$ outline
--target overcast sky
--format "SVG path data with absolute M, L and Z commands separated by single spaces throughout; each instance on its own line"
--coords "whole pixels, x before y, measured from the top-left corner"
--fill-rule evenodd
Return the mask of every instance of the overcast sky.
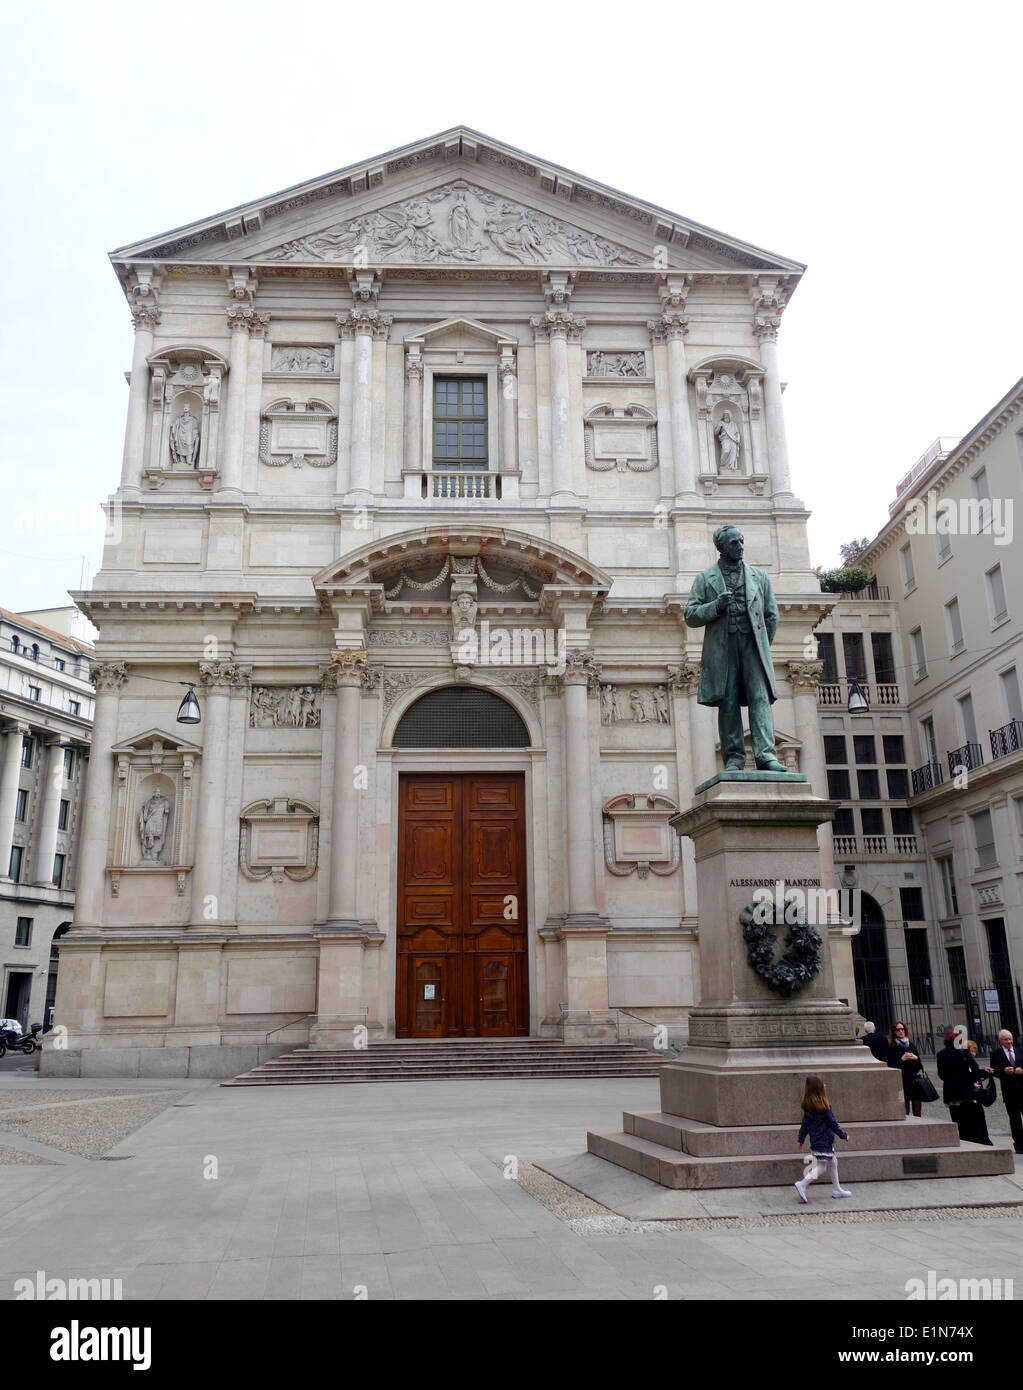
M 314 0 L 295 7 L 258 0 L 173 7 L 79 2 L 8 6 L 3 28 L 4 266 L 0 432 L 4 510 L 0 606 L 18 610 L 58 604 L 99 566 L 102 520 L 97 504 L 118 484 L 132 338 L 130 316 L 106 256 L 113 249 L 462 123 L 539 156 L 809 266 L 783 320 L 779 347 L 795 490 L 809 505 L 813 563 L 836 563 L 840 541 L 881 528 L 897 481 L 937 435 L 963 435 L 1022 375 L 1020 5 L 866 0 L 854 7 L 815 3 L 587 5 L 383 5 L 370 9 Z

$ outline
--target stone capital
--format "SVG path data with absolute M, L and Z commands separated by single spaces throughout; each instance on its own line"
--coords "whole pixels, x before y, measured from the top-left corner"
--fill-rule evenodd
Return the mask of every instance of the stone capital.
M 684 658 L 679 665 L 667 667 L 669 689 L 675 693 L 690 693 L 697 687 L 699 676 L 699 663 L 692 662 Z
M 794 694 L 803 693 L 816 694 L 823 668 L 823 661 L 792 661 L 787 663 L 789 681 Z
M 254 318 L 254 311 L 247 304 L 233 303 L 228 306 L 226 313 L 229 329 L 233 332 L 249 332 Z
M 224 660 L 199 663 L 199 686 L 209 691 L 225 691 L 230 692 L 247 689 L 251 678 L 251 668 L 244 667 L 235 661 Z
M 89 677 L 98 693 L 119 692 L 128 677 L 127 665 L 124 661 L 110 660 L 101 660 L 91 662 Z
M 656 345 L 675 340 L 684 341 L 689 332 L 689 319 L 683 314 L 679 312 L 664 312 L 660 319 L 647 321 L 647 327 L 650 334 L 652 343 Z
M 778 338 L 778 333 L 780 320 L 778 316 L 764 315 L 757 315 L 753 318 L 753 335 L 756 341 L 761 343 L 765 342 L 776 343 Z
M 554 338 L 562 338 L 572 342 L 579 342 L 586 327 L 586 320 L 565 310 L 552 309 L 540 315 L 531 316 L 530 323 L 533 328 L 535 341 L 544 342 Z
M 587 649 L 570 649 L 565 655 L 564 685 L 585 685 L 590 691 L 598 690 L 602 669 Z
M 131 304 L 131 313 L 135 331 L 144 330 L 153 331 L 160 321 L 160 311 L 155 305 L 137 304 Z
M 253 311 L 249 326 L 250 335 L 254 337 L 265 337 L 269 329 L 270 315 L 268 312 L 259 312 Z
M 363 649 L 341 649 L 331 653 L 331 664 L 325 671 L 323 677 L 324 688 L 335 689 L 347 687 L 363 687 L 369 678 L 368 655 Z
M 362 335 L 370 336 L 379 339 L 385 339 L 393 321 L 393 315 L 381 313 L 378 309 L 365 304 L 360 303 L 343 315 L 338 315 L 337 320 L 340 336 L 344 338 Z

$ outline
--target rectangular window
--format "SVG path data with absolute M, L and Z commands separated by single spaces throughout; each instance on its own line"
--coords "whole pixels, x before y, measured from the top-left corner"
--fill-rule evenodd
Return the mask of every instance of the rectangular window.
M 63 883 L 66 856 L 62 853 L 55 854 L 52 881 L 55 886 L 61 887 Z
M 33 701 L 37 702 L 41 701 L 41 687 L 29 684 L 28 689 L 28 698 Z
M 946 947 L 950 986 L 953 1003 L 961 1007 L 965 1007 L 967 1003 L 967 980 L 964 947 L 960 946 Z
M 23 740 L 21 756 L 21 766 L 25 768 L 31 768 L 33 759 L 33 741 L 31 737 L 26 736 Z
M 1021 700 L 1020 691 L 1016 668 L 1014 667 L 1000 674 L 1000 678 L 1007 717 L 1010 720 L 1023 720 L 1023 704 Z
M 992 511 L 991 499 L 986 469 L 982 467 L 971 479 L 971 490 L 976 509 L 977 520 L 981 532 L 991 523 Z
M 27 819 L 28 803 L 29 791 L 23 788 L 18 790 L 17 795 L 15 817 L 16 821 L 24 823 Z
M 828 795 L 830 800 L 849 800 L 851 795 L 850 786 L 850 779 L 848 771 L 842 770 L 828 769 L 827 773 L 828 789 Z
M 16 882 L 20 882 L 21 876 L 22 864 L 24 852 L 22 846 L 12 846 L 9 864 L 9 877 Z
M 74 750 L 69 748 L 64 751 L 64 778 L 69 781 L 72 780 L 74 771 Z
M 1008 618 L 1007 605 L 1003 578 L 1000 564 L 996 564 L 993 568 L 986 572 L 986 577 L 989 608 L 992 623 L 998 623 Z
M 58 827 L 59 830 L 67 830 L 69 822 L 70 810 L 70 802 L 65 799 L 61 799 L 59 806 Z
M 911 998 L 913 1005 L 929 1005 L 933 1003 L 933 994 L 930 963 L 926 929 L 905 927 L 904 933 Z
M 832 826 L 833 836 L 850 836 L 855 834 L 852 810 L 848 807 L 840 807 L 835 814 Z
M 886 774 L 888 797 L 893 800 L 903 800 L 908 798 L 909 792 L 909 778 L 907 769 L 897 769 L 887 768 Z
M 932 717 L 920 720 L 921 739 L 923 747 L 925 761 L 933 764 L 938 762 L 937 747 Z
M 903 920 L 910 921 L 921 921 L 925 920 L 923 905 L 923 893 L 921 887 L 900 888 L 901 912 Z
M 944 912 L 944 917 L 958 917 L 959 910 L 952 856 L 948 856 L 938 860 L 937 864 L 941 878 Z
M 81 705 L 79 701 L 73 700 L 69 700 L 69 712 L 73 715 L 80 715 L 81 711 Z
M 53 666 L 55 670 L 63 672 L 65 669 L 65 660 L 58 658 L 54 658 L 53 662 Z
M 879 775 L 877 769 L 860 769 L 857 774 L 857 778 L 860 800 L 880 800 L 880 793 Z
M 858 633 L 843 633 L 842 637 L 846 678 L 850 680 L 855 679 L 863 683 L 867 680 L 865 665 L 863 636 Z
M 872 633 L 871 638 L 872 655 L 875 681 L 881 684 L 897 684 L 897 679 L 895 668 L 892 639 L 890 633 Z
M 908 543 L 899 550 L 900 567 L 904 590 L 907 593 L 915 587 L 916 582 L 911 550 L 911 545 Z
M 950 557 L 952 553 L 951 538 L 947 530 L 942 529 L 936 533 L 936 557 L 939 566 Z M 940 510 L 937 515 L 937 525 L 941 526 L 943 517 L 947 514 L 945 510 Z
M 957 698 L 956 702 L 958 707 L 960 727 L 964 742 L 974 744 L 978 742 L 972 695 L 968 693 Z
M 854 735 L 853 740 L 855 763 L 872 765 L 877 763 L 876 752 L 876 742 L 873 735 Z
M 950 653 L 956 654 L 962 651 L 965 645 L 959 608 L 958 599 L 954 598 L 944 605 L 945 611 Z
M 883 836 L 885 832 L 884 819 L 882 810 L 878 808 L 862 808 L 861 813 L 861 819 L 862 831 L 865 836 Z
M 893 834 L 901 836 L 911 836 L 915 834 L 912 810 L 904 807 L 891 807 L 890 812 Z
M 906 760 L 903 736 L 895 735 L 882 735 L 883 758 L 886 764 L 905 764 Z
M 846 746 L 846 740 L 844 735 L 825 735 L 823 739 L 826 763 L 830 765 L 843 765 L 847 763 Z
M 446 469 L 485 469 L 487 465 L 487 413 L 486 380 L 466 377 L 434 377 L 433 457 L 434 467 Z
M 820 677 L 820 684 L 837 684 L 839 680 L 834 635 L 829 633 L 817 634 L 817 659 L 823 663 L 823 670 Z
M 991 814 L 988 809 L 971 816 L 974 832 L 976 850 L 978 858 L 978 867 L 986 867 L 995 865 L 997 861 Z
M 33 923 L 33 919 L 28 917 L 17 917 L 15 944 L 16 947 L 29 947 L 31 944 L 31 939 Z
M 926 659 L 923 640 L 922 629 L 916 628 L 909 635 L 913 669 L 915 678 L 922 678 L 927 675 Z

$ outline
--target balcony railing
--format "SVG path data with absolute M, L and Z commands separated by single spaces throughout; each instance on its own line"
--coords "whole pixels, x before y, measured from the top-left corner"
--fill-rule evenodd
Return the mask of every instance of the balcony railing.
M 428 476 L 432 483 L 431 494 L 434 499 L 466 500 L 489 498 L 493 496 L 492 483 L 494 475 L 485 472 L 433 471 Z
M 844 703 L 840 684 L 835 683 L 818 684 L 818 705 L 838 706 Z
M 834 835 L 833 840 L 833 854 L 839 857 L 861 855 L 914 855 L 918 853 L 916 835 L 895 835 L 890 838 L 893 846 L 889 847 L 889 837 L 882 835 L 865 835 L 860 837 L 845 835 Z
M 957 749 L 947 751 L 947 758 L 950 777 L 955 777 L 961 769 L 973 770 L 983 765 L 984 760 L 981 746 L 977 743 L 968 742 Z
M 875 703 L 883 705 L 896 705 L 901 702 L 900 689 L 898 683 L 879 683 L 874 686 L 875 694 Z
M 857 853 L 857 842 L 855 836 L 839 835 L 833 836 L 833 853 L 840 856 L 852 855 Z
M 872 582 L 860 590 L 843 595 L 846 600 L 861 601 L 886 601 L 890 599 L 890 586 L 880 585 L 875 581 Z
M 937 762 L 926 764 L 919 768 L 912 771 L 912 779 L 913 795 L 917 795 L 942 784 L 944 779 L 943 771 L 941 765 Z
M 910 835 L 896 835 L 893 837 L 894 843 L 894 849 L 896 854 L 916 855 L 918 853 L 917 842 L 917 838 L 914 833 Z
M 891 706 L 901 704 L 900 688 L 898 684 L 878 683 L 872 687 L 862 679 L 859 683 L 860 690 L 870 704 L 872 699 L 871 690 L 873 690 L 873 704 Z M 849 694 L 843 694 L 843 686 L 839 681 L 818 684 L 818 704 L 831 707 L 845 706 Z
M 992 758 L 997 759 L 1020 750 L 1023 746 L 1023 720 L 1015 719 L 998 729 L 989 731 Z

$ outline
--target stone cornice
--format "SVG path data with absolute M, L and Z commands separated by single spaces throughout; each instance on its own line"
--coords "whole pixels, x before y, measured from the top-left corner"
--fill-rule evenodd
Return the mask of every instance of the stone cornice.
M 189 612 L 210 614 L 229 613 L 238 614 L 252 611 L 258 597 L 252 593 L 239 594 L 235 593 L 198 595 L 186 594 L 168 597 L 165 591 L 159 594 L 149 593 L 121 593 L 114 591 L 79 591 L 72 594 L 77 606 L 90 618 L 95 614 L 107 614 L 119 612 L 144 613 L 155 618 L 164 617 L 176 621 Z

